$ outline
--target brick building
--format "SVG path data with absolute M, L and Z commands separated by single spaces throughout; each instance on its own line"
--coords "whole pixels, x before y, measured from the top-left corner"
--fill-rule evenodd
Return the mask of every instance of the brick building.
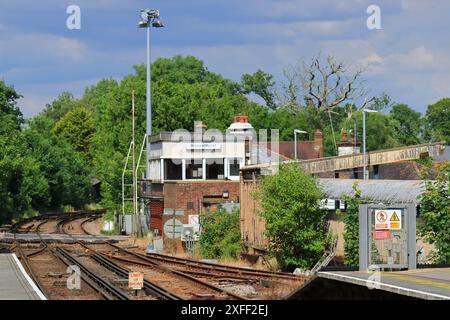
M 231 210 L 235 207 L 239 207 L 240 199 L 239 183 L 240 169 L 247 165 L 269 161 L 275 157 L 285 160 L 291 159 L 293 147 L 293 142 L 280 142 L 280 151 L 277 153 L 277 145 L 258 143 L 255 138 L 256 134 L 247 117 L 238 114 L 223 136 L 219 132 L 206 129 L 201 122 L 196 122 L 193 132 L 161 132 L 150 137 L 151 149 L 150 157 L 151 181 L 142 181 L 140 196 L 145 197 L 150 208 L 150 230 L 156 234 L 163 235 L 165 222 L 175 217 L 181 224 L 189 224 L 193 221 L 198 221 L 201 214 L 208 210 L 214 211 L 220 204 Z M 314 141 L 299 141 L 298 148 L 300 157 L 309 159 L 323 157 L 323 147 L 322 132 L 316 131 Z

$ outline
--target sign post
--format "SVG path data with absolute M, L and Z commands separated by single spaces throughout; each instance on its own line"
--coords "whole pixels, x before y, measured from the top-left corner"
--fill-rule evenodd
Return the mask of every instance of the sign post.
M 137 297 L 138 291 L 139 290 L 141 290 L 143 288 L 144 284 L 143 273 L 141 272 L 129 272 L 128 283 L 129 290 L 130 289 L 135 291 Z
M 364 204 L 359 206 L 359 270 L 365 271 L 375 266 L 379 269 L 416 269 L 416 206 L 412 202 L 411 204 L 398 204 L 382 205 Z

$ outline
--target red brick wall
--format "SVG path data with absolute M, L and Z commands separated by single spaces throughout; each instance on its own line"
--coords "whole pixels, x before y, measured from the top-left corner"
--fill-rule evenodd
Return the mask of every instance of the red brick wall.
M 162 234 L 163 226 L 163 214 L 164 202 L 159 200 L 151 200 L 150 203 L 150 210 L 151 214 L 150 225 L 150 230 L 153 231 L 157 228 L 159 230 L 159 234 Z
M 380 165 L 378 170 L 379 174 L 379 179 L 384 179 L 405 180 L 420 180 L 420 175 L 419 173 L 423 166 L 414 161 L 404 161 L 390 164 Z M 373 173 L 371 167 L 370 174 L 370 178 L 373 178 Z
M 163 231 L 163 224 L 173 216 L 163 216 L 164 208 L 177 209 L 184 209 L 184 215 L 175 217 L 184 224 L 188 224 L 188 216 L 192 214 L 200 214 L 206 210 L 203 202 L 205 196 L 217 196 L 217 200 L 224 202 L 230 201 L 239 202 L 239 181 L 170 181 L 164 183 L 161 189 L 161 184 L 154 184 L 155 187 L 152 186 L 152 196 L 157 197 L 162 197 L 162 199 L 154 199 L 150 200 L 151 219 L 150 226 L 150 230 L 159 229 L 162 236 Z M 222 198 L 224 191 L 228 191 L 228 198 Z M 193 202 L 193 208 L 188 208 L 188 202 Z M 210 209 L 215 211 L 216 205 L 211 205 Z
M 220 200 L 224 202 L 229 201 L 239 202 L 239 181 L 202 181 L 184 182 L 179 181 L 175 182 L 164 182 L 164 208 L 180 209 L 184 209 L 184 216 L 179 219 L 184 223 L 188 223 L 188 215 L 193 214 L 200 214 L 205 211 L 205 208 L 203 202 L 205 196 L 219 196 Z M 220 198 L 226 190 L 230 196 L 227 198 Z M 193 202 L 193 208 L 188 209 L 188 202 Z

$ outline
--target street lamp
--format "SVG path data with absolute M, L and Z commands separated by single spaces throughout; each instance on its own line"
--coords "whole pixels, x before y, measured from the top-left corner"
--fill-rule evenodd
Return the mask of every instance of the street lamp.
M 150 54 L 150 28 L 153 27 L 158 28 L 163 27 L 160 17 L 159 10 L 153 9 L 143 9 L 140 13 L 141 20 L 139 21 L 138 26 L 140 28 L 147 28 L 147 71 L 146 80 L 147 84 L 146 93 L 146 137 L 147 135 L 146 144 L 146 179 L 149 180 L 150 178 L 150 138 L 152 131 L 151 104 L 151 73 L 150 69 L 151 65 Z
M 366 113 L 377 113 L 378 111 L 370 109 L 364 109 L 362 110 L 363 112 L 363 179 L 366 180 L 367 180 L 367 172 L 366 168 L 367 166 L 366 147 L 366 122 L 365 117 Z
M 306 134 L 307 132 L 302 130 L 296 129 L 294 129 L 294 151 L 295 159 L 297 159 L 297 134 L 300 133 Z

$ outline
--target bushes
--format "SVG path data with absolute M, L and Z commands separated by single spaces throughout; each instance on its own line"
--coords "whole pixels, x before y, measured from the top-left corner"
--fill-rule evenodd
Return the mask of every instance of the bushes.
M 269 248 L 283 269 L 292 269 L 298 267 L 305 269 L 310 268 L 318 261 L 323 254 L 330 239 L 326 228 L 327 212 L 321 208 L 319 202 L 325 197 L 312 176 L 304 171 L 299 164 L 280 164 L 278 175 L 264 176 L 261 182 L 261 191 L 256 193 L 256 197 L 260 200 L 262 209 L 260 213 L 266 221 L 266 229 L 265 233 L 269 239 Z
M 435 181 L 429 180 L 425 180 L 425 192 L 421 195 L 420 214 L 423 222 L 418 225 L 418 232 L 427 242 L 435 245 L 437 250 L 435 259 L 437 263 L 450 263 L 450 174 L 450 162 L 444 162 L 438 169 L 437 176 Z
M 358 187 L 358 183 L 355 183 L 352 188 L 354 191 L 353 197 L 348 196 L 344 196 L 344 200 L 346 201 L 347 205 L 347 209 L 344 215 L 343 220 L 345 224 L 344 235 L 344 264 L 350 266 L 357 266 L 359 263 L 359 205 L 365 202 L 361 198 L 361 191 Z
M 231 214 L 222 208 L 220 208 L 214 212 L 207 212 L 201 216 L 202 231 L 200 237 L 200 249 L 202 257 L 211 258 L 237 258 L 240 252 L 241 247 L 240 238 L 240 224 L 239 226 L 240 217 L 239 210 L 234 210 Z

